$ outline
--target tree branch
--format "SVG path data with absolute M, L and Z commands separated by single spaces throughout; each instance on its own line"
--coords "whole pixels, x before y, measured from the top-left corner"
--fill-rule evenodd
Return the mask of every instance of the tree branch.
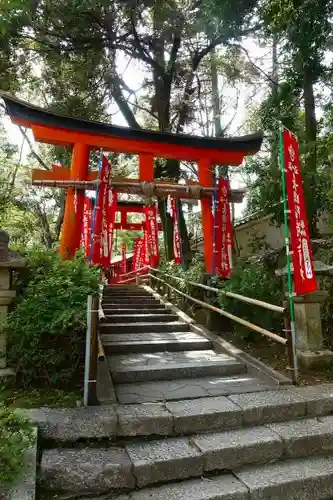
M 22 126 L 19 126 L 20 131 L 24 138 L 27 142 L 29 146 L 31 153 L 36 159 L 42 167 L 46 170 L 50 170 L 50 166 L 49 168 L 45 162 L 44 162 L 40 156 L 35 150 L 33 147 L 29 137 L 25 130 L 24 130 Z
M 113 84 L 113 96 L 117 104 L 119 109 L 123 115 L 126 120 L 128 124 L 131 128 L 141 129 L 142 128 L 137 121 L 133 112 L 130 107 L 128 102 L 124 96 L 120 87 L 120 83 L 119 78 L 115 78 Z
M 164 76 L 165 68 L 161 67 L 147 52 L 142 45 L 138 34 L 136 28 L 133 15 L 133 10 L 132 8 L 131 23 L 134 40 L 134 48 L 137 50 L 141 57 L 141 59 L 151 66 L 153 69 L 163 77 Z

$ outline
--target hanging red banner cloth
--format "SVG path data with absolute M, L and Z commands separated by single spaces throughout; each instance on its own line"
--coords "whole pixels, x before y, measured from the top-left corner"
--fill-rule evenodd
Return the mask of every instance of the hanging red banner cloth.
M 158 267 L 159 259 L 158 237 L 157 214 L 157 209 L 156 205 L 153 205 L 145 207 L 146 225 L 147 231 L 148 249 L 150 265 L 153 267 Z
M 123 243 L 122 246 L 122 273 L 125 274 L 126 274 L 127 270 L 126 251 L 126 243 Z
M 116 213 L 117 207 L 117 193 L 115 192 L 109 187 L 108 192 L 108 201 L 106 209 L 105 207 L 105 212 L 107 215 L 107 224 L 106 228 L 107 240 L 107 252 L 108 254 L 105 260 L 105 267 L 110 267 L 112 260 L 112 252 L 114 232 L 115 220 Z
M 171 207 L 171 215 L 173 219 L 173 247 L 174 259 L 175 263 L 180 264 L 181 264 L 182 260 L 181 251 L 181 239 L 180 232 L 179 217 L 179 213 L 177 205 L 177 202 L 175 198 L 171 197 L 170 201 Z
M 224 279 L 228 278 L 230 276 L 232 268 L 232 229 L 229 197 L 230 199 L 230 184 L 228 180 L 223 178 L 219 178 L 217 188 L 217 206 L 215 219 L 216 231 L 216 238 L 215 251 L 216 255 L 215 262 L 216 267 L 215 271 L 217 275 Z
M 106 210 L 108 196 L 109 180 L 111 166 L 106 157 L 102 154 L 102 164 L 100 172 L 100 182 L 97 197 L 95 211 L 95 221 L 92 248 L 92 263 L 104 266 L 108 259 L 107 228 L 107 215 Z
M 132 264 L 132 271 L 136 271 L 142 267 L 143 267 L 144 251 L 144 239 L 142 238 L 136 238 L 135 242 L 133 259 Z
M 302 182 L 300 158 L 297 137 L 288 130 L 284 128 L 283 133 L 283 144 L 286 180 L 290 226 L 290 235 L 294 273 L 294 290 L 297 295 L 313 292 L 317 290 L 317 283 L 313 267 L 313 262 L 306 210 Z
M 86 257 L 89 258 L 90 254 L 91 231 L 92 209 L 92 199 L 85 196 L 84 201 L 83 214 L 81 234 L 81 242 L 80 246 L 84 248 Z
M 149 265 L 149 258 L 148 241 L 148 232 L 146 227 L 144 230 L 144 252 L 143 263 L 145 266 Z

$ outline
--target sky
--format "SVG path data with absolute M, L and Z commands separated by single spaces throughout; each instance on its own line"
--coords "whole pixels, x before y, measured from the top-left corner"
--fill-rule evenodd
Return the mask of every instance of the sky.
M 241 135 L 245 132 L 241 128 L 248 116 L 249 110 L 259 102 L 263 96 L 264 90 L 258 94 L 250 101 L 253 89 L 243 83 L 240 87 L 239 98 L 237 112 L 231 128 L 229 132 L 235 135 Z M 140 89 L 144 76 L 143 72 L 138 62 L 133 61 L 128 65 L 126 58 L 122 57 L 117 61 L 118 69 L 123 75 L 125 82 L 134 90 Z M 270 72 L 270 57 L 267 57 L 268 48 L 261 48 L 254 39 L 248 38 L 243 44 L 249 54 L 251 59 L 255 61 L 257 65 L 263 68 L 266 72 Z M 22 158 L 24 162 L 30 152 L 30 148 L 27 142 L 23 140 L 22 135 L 18 127 L 10 122 L 7 116 L 4 119 L 4 125 L 11 143 L 17 144 L 20 149 L 23 141 L 23 151 Z M 112 116 L 112 123 L 116 125 L 127 126 L 126 120 L 115 104 L 110 107 L 109 111 Z M 231 188 L 245 188 L 244 180 L 240 175 L 234 174 L 231 180 Z M 235 205 L 235 218 L 238 219 L 242 217 L 245 207 L 245 202 Z M 233 113 L 233 108 L 231 108 L 228 117 L 228 113 L 222 117 L 222 124 L 228 123 L 230 118 Z M 27 131 L 32 144 L 38 147 L 35 143 L 32 134 L 30 130 Z M 235 97 L 230 89 L 230 102 Z M 201 209 L 198 207 L 193 210 Z

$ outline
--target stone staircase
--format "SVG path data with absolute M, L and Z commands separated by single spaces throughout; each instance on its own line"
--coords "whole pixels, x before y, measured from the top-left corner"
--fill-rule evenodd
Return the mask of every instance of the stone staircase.
M 41 454 L 40 479 L 43 490 L 62 492 L 65 498 L 83 499 L 154 500 L 258 500 L 316 500 L 333 498 L 333 385 L 298 388 L 289 387 L 277 388 L 275 381 L 249 375 L 247 364 L 236 357 L 214 350 L 215 345 L 211 339 L 193 332 L 191 325 L 150 293 L 148 289 L 122 286 L 104 290 L 103 306 L 106 317 L 100 329 L 116 396 L 114 404 L 67 410 L 32 410 L 29 414 L 38 425 L 41 437 L 47 445 Z
M 210 340 L 190 331 L 190 325 L 164 306 L 146 290 L 134 287 L 117 286 L 105 290 L 103 300 L 103 308 L 106 320 L 99 326 L 118 401 L 123 404 L 142 403 L 224 395 L 239 392 L 251 392 L 267 388 L 267 383 L 247 374 L 246 364 L 226 354 L 216 353 Z

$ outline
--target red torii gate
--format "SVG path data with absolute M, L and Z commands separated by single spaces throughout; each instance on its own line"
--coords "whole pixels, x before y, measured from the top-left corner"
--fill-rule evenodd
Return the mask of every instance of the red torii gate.
M 107 151 L 139 154 L 139 181 L 154 183 L 154 158 L 160 157 L 194 162 L 198 163 L 199 195 L 201 202 L 206 272 L 211 272 L 213 251 L 213 218 L 211 208 L 212 201 L 211 194 L 213 187 L 213 164 L 237 166 L 241 164 L 245 155 L 255 154 L 260 148 L 263 138 L 262 132 L 242 137 L 228 138 L 212 138 L 175 134 L 122 127 L 87 121 L 60 115 L 29 104 L 4 93 L 0 93 L 6 105 L 7 111 L 13 123 L 32 129 L 36 141 L 52 144 L 72 147 L 72 157 L 71 168 L 54 167 L 52 171 L 34 170 L 32 174 L 34 183 L 41 185 L 53 185 L 59 187 L 67 187 L 67 194 L 64 219 L 60 242 L 60 252 L 63 258 L 71 258 L 80 246 L 80 235 L 83 210 L 84 192 L 97 178 L 97 172 L 89 172 L 89 150 L 102 148 Z M 165 194 L 171 191 L 170 184 L 165 183 Z M 129 186 L 136 180 L 121 179 Z M 74 188 L 78 188 L 76 206 Z M 161 194 L 164 186 L 157 191 Z M 184 197 L 184 192 L 178 196 Z

